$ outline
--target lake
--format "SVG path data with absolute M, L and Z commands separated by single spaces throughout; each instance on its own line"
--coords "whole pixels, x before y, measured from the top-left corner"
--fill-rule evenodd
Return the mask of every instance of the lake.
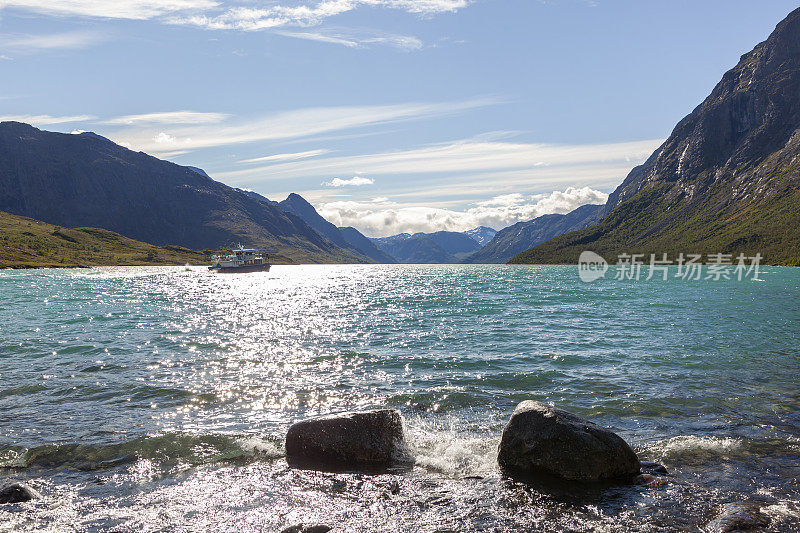
M 0 507 L 0 530 L 109 531 L 270 531 L 297 523 L 323 523 L 349 531 L 410 531 L 621 530 L 698 529 L 727 502 L 758 502 L 774 529 L 800 529 L 800 268 L 761 267 L 760 280 L 616 280 L 611 276 L 584 284 L 574 266 L 386 265 L 275 266 L 270 273 L 218 275 L 199 267 L 128 267 L 0 272 L 0 478 L 26 481 L 45 496 L 28 504 Z M 504 478 L 495 465 L 500 433 L 515 406 L 524 399 L 540 400 L 584 416 L 621 434 L 642 458 L 663 463 L 670 472 L 663 486 L 550 487 Z M 387 406 L 401 411 L 416 463 L 412 471 L 374 475 L 314 472 L 289 468 L 282 456 L 283 440 L 289 424 L 317 414 Z

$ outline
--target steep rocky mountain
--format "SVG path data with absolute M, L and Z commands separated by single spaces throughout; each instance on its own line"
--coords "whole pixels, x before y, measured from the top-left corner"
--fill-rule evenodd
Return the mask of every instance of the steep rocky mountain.
M 484 246 L 494 238 L 498 231 L 489 227 L 484 226 L 480 226 L 470 230 L 462 232 L 477 242 L 482 246 Z
M 516 223 L 497 232 L 493 239 L 482 248 L 465 259 L 464 263 L 506 263 L 516 255 L 545 241 L 571 231 L 582 229 L 597 223 L 600 219 L 604 210 L 604 205 L 589 205 L 579 207 L 568 214 L 549 214 L 538 217 L 530 221 Z
M 800 264 L 800 52 L 800 12 L 798 8 L 780 23 L 768 39 L 743 56 L 737 65 L 725 74 L 705 101 L 679 123 L 664 144 L 642 165 L 634 168 L 609 198 L 604 219 L 593 227 L 563 235 L 516 256 L 512 263 L 574 262 L 582 250 L 593 250 L 613 262 L 619 253 L 724 253 L 753 255 L 759 251 L 768 264 Z
M 284 201 L 276 203 L 278 207 L 299 217 L 320 234 L 338 246 L 363 262 L 394 263 L 393 259 L 382 252 L 366 237 L 354 228 L 348 228 L 344 231 L 318 214 L 314 206 L 296 193 L 291 193 Z
M 299 218 L 207 177 L 201 172 L 129 150 L 95 134 L 65 134 L 42 131 L 29 125 L 15 122 L 2 122 L 0 126 L 0 210 L 62 226 L 103 228 L 137 240 L 156 245 L 177 245 L 196 250 L 224 248 L 238 244 L 257 246 L 272 254 L 279 254 L 299 262 L 348 262 L 360 260 L 322 237 Z
M 340 227 L 339 229 L 344 239 L 362 253 L 377 263 L 388 264 L 398 263 L 395 259 L 381 250 L 368 238 L 356 229 L 352 227 Z
M 371 239 L 379 248 L 400 263 L 457 263 L 480 248 L 480 243 L 463 233 L 444 231 L 430 233 L 417 233 L 413 234 L 403 233 L 388 237 Z

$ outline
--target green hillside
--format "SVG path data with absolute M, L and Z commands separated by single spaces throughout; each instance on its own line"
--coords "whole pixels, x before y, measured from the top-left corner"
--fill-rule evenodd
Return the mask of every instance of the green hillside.
M 45 223 L 28 218 L 0 212 L 0 268 L 30 268 L 126 265 L 166 265 L 207 264 L 210 255 L 175 246 L 158 247 L 127 238 L 109 231 L 95 228 L 66 228 Z

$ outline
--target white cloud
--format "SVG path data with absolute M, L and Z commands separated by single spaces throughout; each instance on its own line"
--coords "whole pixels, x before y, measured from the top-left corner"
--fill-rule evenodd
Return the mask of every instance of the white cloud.
M 174 112 L 161 112 L 122 116 L 111 119 L 105 122 L 105 124 L 116 125 L 127 125 L 150 124 L 158 123 L 165 124 L 202 124 L 219 123 L 230 116 L 222 113 L 186 111 L 176 111 Z
M 316 150 L 312 150 L 294 153 L 285 153 L 243 160 L 239 163 L 265 163 L 304 159 L 318 156 L 331 152 L 327 149 L 318 149 Z
M 0 9 L 13 8 L 58 16 L 74 16 L 100 18 L 131 19 L 143 20 L 181 11 L 204 10 L 217 7 L 220 3 L 210 0 L 0 0 Z
M 285 27 L 309 27 L 321 25 L 326 19 L 352 11 L 361 7 L 376 7 L 400 10 L 425 16 L 457 11 L 467 6 L 469 2 L 465 0 L 322 0 L 313 4 L 288 6 L 276 4 L 267 7 L 233 6 L 226 9 L 221 13 L 210 13 L 206 12 L 181 16 L 169 17 L 168 22 L 175 24 L 192 25 L 212 30 L 229 29 L 252 31 Z
M 515 193 L 495 197 L 489 200 L 476 203 L 473 207 L 461 211 L 418 205 L 404 205 L 391 202 L 385 198 L 377 198 L 369 202 L 340 201 L 323 203 L 318 206 L 319 213 L 337 226 L 352 226 L 371 236 L 386 236 L 404 232 L 429 232 L 441 230 L 464 231 L 482 225 L 499 229 L 521 221 L 527 221 L 545 214 L 558 213 L 565 214 L 584 204 L 604 204 L 608 195 L 588 187 L 569 187 L 563 191 L 554 191 L 548 194 L 527 195 Z
M 465 111 L 498 103 L 492 99 L 477 99 L 460 102 L 430 103 L 410 103 L 393 105 L 309 108 L 278 113 L 248 121 L 226 121 L 212 126 L 200 124 L 178 126 L 168 129 L 161 127 L 156 129 L 146 124 L 134 124 L 116 131 L 113 136 L 140 150 L 163 155 L 164 148 L 163 143 L 153 141 L 163 133 L 173 139 L 171 149 L 186 151 L 260 141 L 269 141 L 299 138 L 329 132 L 451 115 Z
M 85 115 L 61 116 L 39 115 L 7 115 L 3 116 L 0 116 L 0 121 L 13 121 L 26 123 L 36 126 L 83 122 L 93 120 L 95 116 Z
M 162 144 L 166 144 L 173 145 L 177 142 L 176 138 L 164 132 L 159 132 L 153 139 L 155 143 Z
M 77 49 L 84 48 L 103 41 L 107 38 L 103 33 L 84 31 L 51 34 L 27 35 L 6 35 L 0 36 L 0 47 L 7 49 L 12 49 L 21 52 L 31 52 L 44 50 L 63 49 Z
M 359 176 L 355 176 L 349 179 L 334 178 L 330 181 L 322 184 L 329 187 L 361 186 L 366 185 L 370 185 L 374 184 L 374 179 L 361 177 Z

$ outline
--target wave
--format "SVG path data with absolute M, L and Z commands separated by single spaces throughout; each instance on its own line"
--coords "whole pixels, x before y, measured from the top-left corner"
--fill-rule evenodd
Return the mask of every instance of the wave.
M 490 436 L 457 429 L 457 421 L 445 422 L 416 418 L 405 424 L 409 451 L 415 458 L 416 466 L 435 473 L 457 478 L 472 476 L 487 476 L 497 471 L 496 462 L 499 435 Z
M 130 441 L 113 444 L 57 444 L 40 446 L 28 449 L 12 447 L 0 448 L 0 469 L 67 468 L 86 471 L 103 469 L 132 463 L 145 459 L 165 464 L 185 464 L 196 465 L 219 462 L 249 460 L 272 460 L 284 456 L 282 448 L 275 441 L 254 436 L 203 435 L 171 433 L 155 436 L 141 437 Z
M 705 452 L 716 454 L 723 455 L 738 451 L 743 448 L 743 441 L 737 438 L 727 437 L 676 436 L 663 443 L 662 449 L 662 453 L 666 455 L 679 455 L 684 453 Z

